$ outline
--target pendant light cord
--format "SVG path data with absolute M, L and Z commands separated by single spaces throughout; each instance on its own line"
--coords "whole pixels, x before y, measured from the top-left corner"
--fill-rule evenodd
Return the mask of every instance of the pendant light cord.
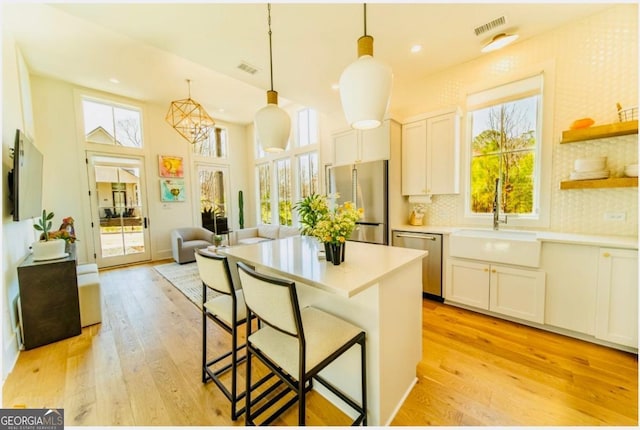
M 273 76 L 272 45 L 272 40 L 271 19 L 271 14 L 270 16 L 271 9 L 271 5 L 272 4 L 268 3 L 268 21 L 269 49 L 270 71 L 270 77 L 271 91 L 273 91 Z
M 367 6 L 365 2 L 364 5 L 364 36 L 368 35 L 367 34 L 367 25 L 366 12 L 366 8 Z
M 190 84 L 190 79 L 185 80 L 187 81 L 188 85 L 188 98 L 191 99 Z

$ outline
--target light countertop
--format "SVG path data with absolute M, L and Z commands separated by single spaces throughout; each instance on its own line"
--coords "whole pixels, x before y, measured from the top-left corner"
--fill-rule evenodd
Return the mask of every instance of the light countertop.
M 408 264 L 429 254 L 425 251 L 349 241 L 346 245 L 344 262 L 336 266 L 329 261 L 319 259 L 318 255 L 321 245 L 313 238 L 302 236 L 297 236 L 277 240 L 267 241 L 251 245 L 236 246 L 223 249 L 222 252 L 229 256 L 256 266 L 258 270 L 262 268 L 287 278 L 349 298 L 373 285 L 386 276 L 401 269 Z
M 542 231 L 526 230 L 535 232 L 538 239 L 543 242 L 550 242 L 571 244 L 595 246 L 602 246 L 629 249 L 638 249 L 638 238 L 634 236 L 593 235 L 574 233 L 566 233 L 546 231 Z M 489 228 L 466 226 L 414 226 L 406 224 L 393 226 L 393 230 L 420 232 L 437 233 L 447 235 L 457 230 L 471 229 L 474 230 L 489 230 Z M 501 230 L 508 231 L 512 230 L 519 231 L 516 229 L 503 228 Z

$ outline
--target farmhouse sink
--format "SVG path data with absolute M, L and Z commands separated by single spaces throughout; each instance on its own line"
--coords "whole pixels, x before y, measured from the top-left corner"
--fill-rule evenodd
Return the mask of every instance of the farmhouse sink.
M 460 229 L 450 234 L 449 241 L 449 249 L 451 257 L 456 257 L 523 266 L 532 267 L 539 267 L 541 244 L 535 232 L 502 230 Z

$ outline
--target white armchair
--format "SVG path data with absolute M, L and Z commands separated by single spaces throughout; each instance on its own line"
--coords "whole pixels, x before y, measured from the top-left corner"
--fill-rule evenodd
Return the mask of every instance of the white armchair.
M 214 241 L 214 233 L 202 227 L 188 227 L 171 230 L 171 242 L 173 258 L 177 263 L 182 264 L 195 261 L 195 250 L 213 245 Z

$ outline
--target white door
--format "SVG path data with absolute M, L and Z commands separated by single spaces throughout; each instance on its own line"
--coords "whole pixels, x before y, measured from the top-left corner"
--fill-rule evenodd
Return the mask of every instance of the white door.
M 95 258 L 99 268 L 148 261 L 151 257 L 146 205 L 146 190 L 144 170 L 144 157 L 122 156 L 87 152 L 89 183 Z

